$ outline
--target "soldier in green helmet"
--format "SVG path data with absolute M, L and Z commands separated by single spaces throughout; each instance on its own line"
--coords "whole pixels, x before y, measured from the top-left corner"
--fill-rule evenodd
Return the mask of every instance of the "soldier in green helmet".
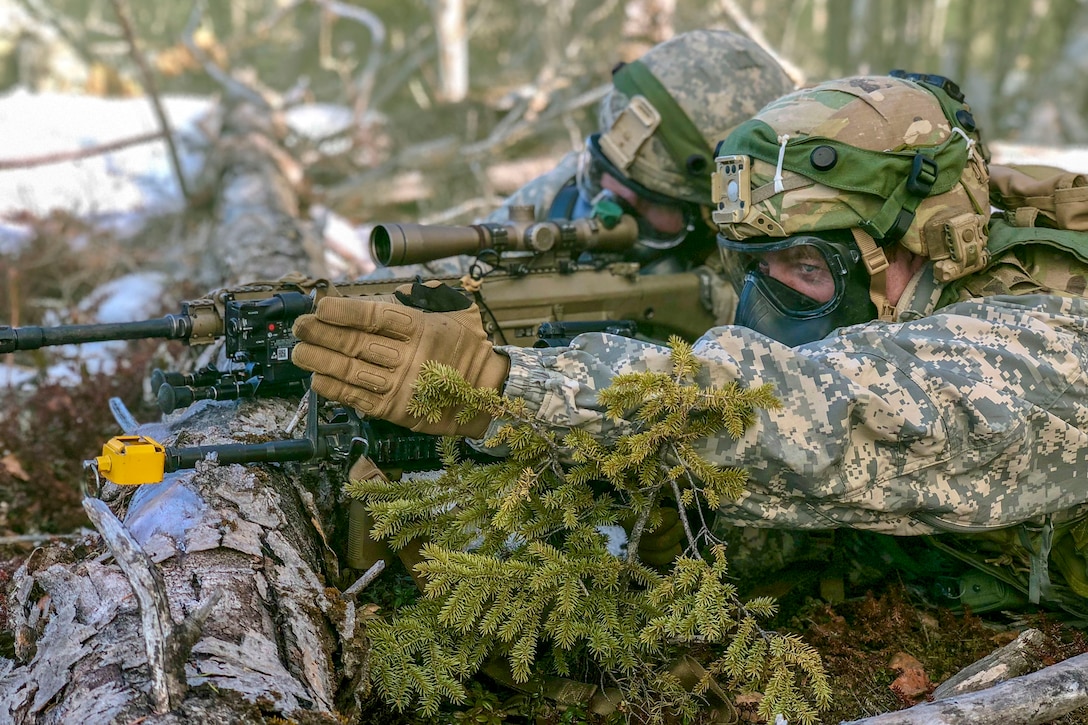
M 698 452 L 715 463 L 749 470 L 747 491 L 718 510 L 718 531 L 818 532 L 840 528 L 906 537 L 923 536 L 961 561 L 986 571 L 1027 601 L 1050 601 L 1078 610 L 1088 587 L 1088 338 L 1088 234 L 1083 233 L 1084 177 L 1068 174 L 1053 183 L 996 166 L 993 179 L 969 108 L 955 85 L 940 77 L 900 74 L 829 81 L 776 99 L 726 136 L 717 147 L 712 181 L 719 246 L 729 268 L 739 269 L 736 323 L 714 327 L 695 343 L 701 385 L 773 386 L 783 407 L 757 411 L 756 422 L 737 440 L 723 433 L 704 440 Z M 424 315 L 402 346 L 401 364 L 377 370 L 358 342 L 385 338 L 382 302 L 351 301 L 364 325 L 314 316 L 299 322 L 295 362 L 314 371 L 313 386 L 323 395 L 372 407 L 390 396 L 360 384 L 363 373 L 412 381 L 421 356 L 455 366 L 469 379 L 525 399 L 540 423 L 562 430 L 578 427 L 606 441 L 637 428 L 636 421 L 607 418 L 596 395 L 621 371 L 667 371 L 669 357 L 657 345 L 605 334 L 583 334 L 563 349 L 494 348 L 464 320 L 450 327 Z M 458 426 L 446 419 L 433 430 L 486 438 L 502 421 Z M 398 423 L 429 429 L 393 404 L 381 414 Z M 991 200 L 1004 210 L 991 215 Z
M 650 49 L 637 60 L 617 66 L 612 75 L 612 87 L 598 105 L 599 131 L 587 137 L 583 150 L 566 155 L 555 168 L 518 189 L 485 222 L 506 222 L 512 206 L 532 206 L 537 220 L 587 218 L 610 206 L 635 216 L 639 223 L 640 239 L 629 259 L 640 263 L 642 273 L 670 273 L 695 268 L 715 255 L 714 229 L 709 214 L 714 144 L 768 102 L 795 88 L 786 73 L 769 54 L 748 38 L 726 31 L 698 30 L 683 33 Z M 391 268 L 377 271 L 376 276 L 411 276 L 416 273 L 463 273 L 471 262 L 468 258 L 431 263 L 426 269 Z M 733 303 L 732 290 L 721 290 Z
M 745 494 L 718 509 L 719 532 L 766 530 L 813 532 L 842 528 L 906 537 L 924 536 L 958 559 L 986 571 L 1025 601 L 1055 601 L 1073 610 L 1088 593 L 1088 349 L 1088 242 L 1083 175 L 1035 176 L 989 164 L 964 97 L 943 77 L 900 74 L 839 79 L 778 98 L 727 135 L 716 148 L 713 188 L 717 240 L 727 268 L 738 270 L 737 322 L 709 330 L 693 347 L 702 362 L 699 384 L 773 385 L 783 407 L 758 411 L 755 424 L 736 441 L 724 433 L 704 440 L 699 452 L 719 465 L 744 467 L 751 475 Z M 296 364 L 314 371 L 313 389 L 417 429 L 485 437 L 503 421 L 429 424 L 409 417 L 397 397 L 416 375 L 421 357 L 448 362 L 472 380 L 526 400 L 539 421 L 560 430 L 577 427 L 606 441 L 636 428 L 635 421 L 608 419 L 596 396 L 620 371 L 665 370 L 669 358 L 659 346 L 608 334 L 581 334 L 566 348 L 491 347 L 470 315 L 449 326 L 425 314 L 398 342 L 403 362 L 378 368 L 361 350 L 361 340 L 388 340 L 382 303 L 348 300 L 359 325 L 318 313 L 297 324 Z M 400 382 L 382 387 L 359 384 L 366 373 Z M 1000 572 L 986 562 L 1009 563 Z

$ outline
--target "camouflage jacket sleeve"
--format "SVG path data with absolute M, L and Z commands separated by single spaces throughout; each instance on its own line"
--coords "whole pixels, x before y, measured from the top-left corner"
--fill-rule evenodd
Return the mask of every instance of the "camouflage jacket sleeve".
M 848 526 L 898 534 L 915 534 L 1005 525 L 1083 504 L 1088 492 L 1088 300 L 1034 295 L 995 297 L 958 303 L 921 319 L 893 324 L 873 323 L 846 328 L 833 338 L 791 349 L 745 328 L 721 325 L 697 340 L 695 350 L 703 364 L 698 382 L 701 386 L 772 384 L 783 405 L 779 411 L 759 411 L 757 422 L 737 441 L 724 434 L 703 441 L 701 453 L 718 464 L 743 467 L 751 473 L 747 493 L 721 509 L 723 519 L 742 525 L 815 529 Z M 506 393 L 527 398 L 539 419 L 560 429 L 579 426 L 607 440 L 631 429 L 631 423 L 606 420 L 595 396 L 619 372 L 669 369 L 665 349 L 612 335 L 588 334 L 577 337 L 570 348 L 536 350 L 503 348 L 513 362 Z

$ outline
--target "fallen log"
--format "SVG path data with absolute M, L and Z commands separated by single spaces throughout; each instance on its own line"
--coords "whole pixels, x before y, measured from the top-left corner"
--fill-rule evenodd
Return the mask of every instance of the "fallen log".
M 1088 704 L 1088 654 L 1083 654 L 1031 673 L 1005 680 L 989 688 L 916 705 L 907 709 L 843 723 L 839 725 L 1000 725 L 1037 725 L 1055 720 Z
M 142 486 L 130 497 L 109 484 L 100 491 L 89 485 L 84 505 L 98 532 L 75 542 L 58 540 L 36 548 L 15 574 L 9 588 L 9 624 L 15 635 L 15 660 L 0 659 L 0 709 L 14 725 L 66 723 L 264 723 L 268 717 L 311 723 L 356 721 L 360 708 L 365 661 L 361 623 L 351 597 L 340 597 L 340 571 L 325 534 L 333 532 L 339 487 L 335 475 L 316 470 L 301 476 L 297 464 L 239 466 L 203 462 L 194 470 L 170 473 L 161 484 Z M 244 101 L 226 109 L 219 146 L 208 157 L 220 166 L 203 177 L 218 179 L 207 256 L 225 284 L 273 278 L 294 271 L 317 275 L 308 231 L 299 220 L 292 165 L 279 145 L 275 115 Z M 203 402 L 135 430 L 168 445 L 202 445 L 289 437 L 298 400 L 262 399 L 237 402 Z
M 958 672 L 935 688 L 932 694 L 933 700 L 938 700 L 985 689 L 1003 681 L 1039 670 L 1043 664 L 1039 656 L 1045 641 L 1045 636 L 1037 629 L 1032 628 L 1022 631 L 1015 640 Z

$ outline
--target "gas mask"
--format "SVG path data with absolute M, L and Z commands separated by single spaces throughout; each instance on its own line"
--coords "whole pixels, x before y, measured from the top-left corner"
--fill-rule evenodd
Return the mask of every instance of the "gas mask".
M 869 294 L 869 276 L 849 232 L 820 232 L 818 236 L 811 234 L 780 238 L 747 239 L 741 243 L 719 235 L 718 242 L 726 267 L 731 273 L 738 288 L 739 300 L 734 324 L 752 329 L 792 347 L 821 339 L 838 327 L 870 321 L 878 316 Z

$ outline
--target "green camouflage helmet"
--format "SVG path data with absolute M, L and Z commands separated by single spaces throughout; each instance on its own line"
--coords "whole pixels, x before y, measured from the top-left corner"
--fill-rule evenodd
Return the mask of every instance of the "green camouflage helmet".
M 637 60 L 623 65 L 613 73 L 613 87 L 599 105 L 600 151 L 618 172 L 641 187 L 662 196 L 709 207 L 711 201 L 710 175 L 713 170 L 714 145 L 740 123 L 748 119 L 767 103 L 794 89 L 794 85 L 779 64 L 754 42 L 742 36 L 726 31 L 700 30 L 683 33 L 651 49 Z
M 867 236 L 874 255 L 883 260 L 880 248 L 897 242 L 912 252 L 935 260 L 935 274 L 941 282 L 961 277 L 983 267 L 987 260 L 985 246 L 989 214 L 987 165 L 970 111 L 956 86 L 939 77 L 910 75 L 914 80 L 890 76 L 863 76 L 825 82 L 777 99 L 729 135 L 717 148 L 713 196 L 716 202 L 713 218 L 725 240 L 754 242 L 825 230 L 851 230 L 862 248 L 860 236 Z M 861 248 L 871 275 L 875 271 L 869 251 Z

